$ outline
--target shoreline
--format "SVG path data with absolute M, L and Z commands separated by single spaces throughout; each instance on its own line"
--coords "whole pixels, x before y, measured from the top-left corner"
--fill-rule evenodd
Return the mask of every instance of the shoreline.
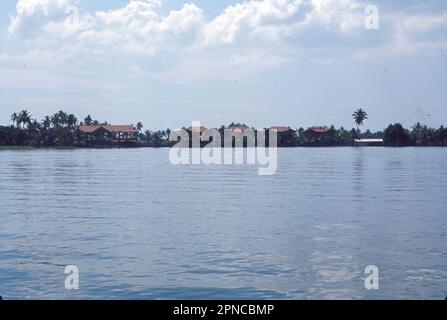
M 132 146 L 134 147 L 126 146 L 88 147 L 68 146 L 4 146 L 0 145 L 0 150 L 43 150 L 47 149 L 52 150 L 85 150 L 89 149 L 94 150 L 126 149 L 169 149 L 173 146 Z M 366 146 L 351 146 L 347 145 L 343 146 L 334 146 L 328 145 L 326 146 L 278 146 L 277 149 L 297 149 L 301 148 L 310 149 L 337 148 L 371 148 L 375 149 L 379 148 L 394 149 L 425 148 L 443 148 L 447 147 L 447 146 Z M 183 148 L 186 149 L 197 149 L 195 148 Z M 205 149 L 203 146 L 199 149 Z M 239 149 L 234 147 L 230 149 Z M 248 149 L 247 147 L 243 147 L 243 149 Z M 223 147 L 220 149 L 228 149 Z
M 51 116 L 46 116 L 42 121 L 32 120 L 30 113 L 26 110 L 11 115 L 12 126 L 0 125 L 0 145 L 15 147 L 42 147 L 46 148 L 63 147 L 106 149 L 111 148 L 159 148 L 176 146 L 180 141 L 186 147 L 189 139 L 189 147 L 204 147 L 215 141 L 217 145 L 224 147 L 226 135 L 234 140 L 233 145 L 247 144 L 252 145 L 257 144 L 257 139 L 271 139 L 270 132 L 276 131 L 278 148 L 310 147 L 314 148 L 325 147 L 346 147 L 350 146 L 369 147 L 383 146 L 398 147 L 418 147 L 447 146 L 447 128 L 442 125 L 438 128 L 429 127 L 418 122 L 410 128 L 406 128 L 399 123 L 390 124 L 381 131 L 373 132 L 367 128 L 365 132 L 359 129 L 368 116 L 364 110 L 358 109 L 353 115 L 356 127 L 348 130 L 343 127 L 337 128 L 333 125 L 319 125 L 306 128 L 302 127 L 278 126 L 257 129 L 244 124 L 231 122 L 228 126 L 224 125 L 218 128 L 207 128 L 193 123 L 189 128 L 160 130 L 156 131 L 147 130 L 143 131 L 143 123 L 120 125 L 115 125 L 95 120 L 88 116 L 82 121 L 78 121 L 75 115 L 60 111 Z M 270 144 L 265 140 L 265 146 Z M 201 140 L 204 133 L 205 139 Z

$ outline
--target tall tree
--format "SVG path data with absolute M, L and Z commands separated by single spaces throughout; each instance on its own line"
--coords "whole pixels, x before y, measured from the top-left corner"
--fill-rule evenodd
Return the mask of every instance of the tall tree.
M 56 113 L 51 117 L 51 121 L 54 127 L 55 127 L 59 128 L 64 127 L 67 125 L 68 117 L 67 113 L 61 110 Z
M 416 144 L 420 144 L 422 140 L 423 126 L 420 122 L 418 122 L 410 128 L 412 129 L 411 134 Z
M 41 126 L 39 122 L 35 119 L 31 121 L 28 126 L 28 131 L 31 136 L 37 136 L 40 132 Z
M 413 133 L 418 133 L 422 132 L 423 125 L 419 122 L 416 123 L 416 124 L 411 127 Z
M 31 117 L 28 111 L 26 110 L 22 110 L 18 115 L 18 120 L 21 125 L 22 123 L 22 128 L 25 128 L 25 126 L 29 126 L 29 125 L 31 122 Z
M 53 127 L 59 127 L 60 125 L 58 114 L 57 113 L 51 116 L 51 123 Z
M 19 117 L 17 113 L 15 111 L 11 116 L 10 118 L 13 123 L 13 125 L 16 125 L 14 126 L 19 127 Z
M 390 146 L 398 146 L 396 147 L 407 146 L 411 144 L 411 142 L 410 133 L 405 129 L 403 127 L 400 123 L 396 123 L 396 124 L 388 126 L 384 133 L 384 139 L 385 145 Z
M 139 131 L 141 131 L 143 129 L 143 125 L 142 122 L 138 122 L 136 125 L 136 129 Z
M 49 116 L 45 116 L 43 120 L 42 121 L 42 125 L 44 130 L 46 130 L 50 129 L 51 125 L 51 118 Z
M 67 125 L 70 129 L 74 128 L 77 124 L 78 121 L 75 115 L 73 114 L 69 114 L 67 118 Z
M 353 116 L 356 126 L 357 124 L 357 128 L 359 131 L 360 125 L 361 127 L 364 123 L 364 121 L 368 119 L 368 114 L 361 108 L 355 111 L 352 116 Z
M 85 125 L 92 125 L 93 121 L 93 120 L 90 115 L 90 113 L 84 120 Z
M 62 127 L 66 127 L 64 126 L 68 125 L 68 114 L 61 110 L 58 113 L 59 122 Z
M 145 138 L 146 142 L 150 142 L 152 138 L 152 134 L 150 130 L 146 130 L 145 133 Z

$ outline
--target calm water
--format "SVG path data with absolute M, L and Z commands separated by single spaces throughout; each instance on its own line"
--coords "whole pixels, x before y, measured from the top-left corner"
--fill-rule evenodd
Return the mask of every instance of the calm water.
M 373 148 L 335 148 L 307 149 L 279 149 L 279 167 L 276 176 L 258 176 L 254 166 L 169 166 L 167 149 L 107 150 L 0 150 L 0 294 L 6 299 L 32 298 L 41 299 L 202 299 L 253 298 L 291 299 L 338 298 L 372 299 L 383 298 L 399 299 L 416 298 L 444 299 L 447 295 L 447 148 L 419 148 L 397 149 Z M 64 287 L 64 266 L 74 264 L 80 268 L 80 291 L 67 291 Z M 375 291 L 364 290 L 364 268 L 372 264 L 380 268 L 380 289 Z

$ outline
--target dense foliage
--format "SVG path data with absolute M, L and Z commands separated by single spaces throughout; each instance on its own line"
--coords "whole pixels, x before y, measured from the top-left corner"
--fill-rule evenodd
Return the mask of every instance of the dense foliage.
M 86 137 L 78 128 L 79 125 L 107 125 L 110 123 L 94 120 L 89 114 L 83 121 L 79 122 L 75 115 L 60 111 L 51 116 L 46 116 L 40 122 L 32 118 L 27 109 L 20 112 L 11 114 L 12 125 L 8 126 L 0 126 L 0 145 L 7 146 L 39 146 L 43 147 L 56 146 L 85 146 Z M 169 134 L 169 130 L 152 132 L 148 130 L 144 133 L 141 132 L 143 125 L 140 121 L 135 127 L 140 131 L 139 137 L 140 143 L 149 143 L 154 146 L 162 146 Z

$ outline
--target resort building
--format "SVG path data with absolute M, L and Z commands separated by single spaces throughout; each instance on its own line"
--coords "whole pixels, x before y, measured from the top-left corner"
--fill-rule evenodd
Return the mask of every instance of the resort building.
M 191 133 L 196 132 L 202 134 L 206 129 L 207 131 L 207 128 L 202 126 L 198 127 L 190 127 L 185 130 L 188 131 L 189 134 L 193 134 Z
M 82 125 L 78 127 L 79 132 L 87 136 L 87 141 L 97 144 L 129 144 L 136 143 L 138 139 L 138 130 L 133 127 L 133 125 Z
M 267 130 L 273 130 L 277 131 L 278 135 L 280 133 L 286 133 L 295 131 L 290 128 L 291 127 L 285 126 L 274 126 L 272 127 L 271 127 Z
M 292 146 L 295 140 L 296 135 L 296 131 L 287 126 L 273 126 L 266 130 L 272 130 L 273 130 L 277 132 L 278 142 L 278 146 Z
M 234 133 L 244 133 L 245 131 L 250 129 L 247 125 L 243 124 L 235 124 L 237 125 L 229 126 L 228 129 L 229 130 Z
M 189 147 L 193 147 L 193 133 L 198 133 L 198 134 L 201 138 L 202 134 L 209 129 L 203 126 L 199 126 L 201 127 L 190 127 L 186 128 L 187 133 L 188 131 L 189 139 Z M 200 141 L 200 147 L 204 147 L 207 143 L 206 141 Z
M 304 131 L 302 134 L 303 135 L 307 137 L 317 137 L 335 132 L 335 130 L 324 125 L 320 125 L 322 126 L 313 126 Z

